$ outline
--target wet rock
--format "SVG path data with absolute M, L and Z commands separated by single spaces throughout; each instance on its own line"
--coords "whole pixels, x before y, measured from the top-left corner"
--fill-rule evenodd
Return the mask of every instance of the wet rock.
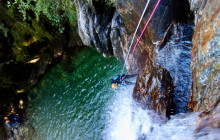
M 158 66 L 153 69 L 151 69 L 147 72 L 144 70 L 139 71 L 138 79 L 136 85 L 134 89 L 134 95 L 133 93 L 134 98 L 148 107 L 148 108 L 153 110 L 159 114 L 165 119 L 170 117 L 170 115 L 175 114 L 175 107 L 173 101 L 173 96 L 174 88 L 171 76 L 167 70 L 163 68 Z
M 143 86 L 145 74 L 153 70 L 158 68 L 154 65 L 159 65 L 165 68 L 171 75 L 174 83 L 176 87 L 174 91 L 174 101 L 176 106 L 175 110 L 179 113 L 187 111 L 187 104 L 190 94 L 191 80 L 190 75 L 191 77 L 190 63 L 192 43 L 191 42 L 193 31 L 193 14 L 190 10 L 190 6 L 187 0 L 181 1 L 175 1 L 163 0 L 160 4 L 146 30 L 135 52 L 134 62 L 138 64 L 139 71 L 139 75 L 135 89 L 135 91 L 146 91 L 145 87 Z M 116 0 L 116 8 L 122 17 L 125 27 L 131 36 L 135 30 L 135 29 L 140 18 L 147 1 L 123 0 Z M 137 39 L 145 25 L 157 1 L 150 1 L 149 6 L 144 17 L 137 34 L 136 39 Z M 134 92 L 134 97 L 140 100 L 145 100 L 143 95 L 137 95 L 142 93 L 140 92 Z M 143 103 L 148 104 L 154 104 L 153 100 L 147 100 Z M 159 111 L 159 114 L 164 114 L 165 111 Z M 165 106 L 161 105 L 163 108 L 167 108 Z M 182 83 L 182 80 L 187 81 Z
M 174 93 L 174 101 L 176 105 L 176 112 L 178 113 L 182 112 L 187 112 L 188 110 L 188 105 L 187 105 L 191 91 L 192 81 L 191 77 L 192 72 L 190 68 L 191 61 L 192 39 L 193 27 L 192 25 L 184 24 L 173 24 L 170 32 L 171 36 L 169 40 L 164 47 L 160 50 L 158 52 L 156 59 L 155 64 L 159 65 L 165 68 L 169 71 L 172 78 L 175 86 Z
M 114 14 L 111 24 L 111 30 L 110 37 L 112 45 L 113 51 L 114 56 L 119 60 L 122 62 L 124 61 L 124 58 L 126 58 L 126 55 L 128 51 L 129 40 L 128 39 L 129 35 L 126 33 L 126 29 L 125 29 L 123 21 L 121 17 L 117 11 Z
M 197 122 L 197 127 L 195 131 L 195 137 L 201 137 L 203 136 L 211 133 L 217 131 L 217 132 L 220 131 L 220 98 L 218 98 L 216 103 L 208 110 L 204 111 L 200 114 L 198 119 Z M 212 136 L 216 138 L 212 138 L 214 139 L 218 139 L 220 137 Z
M 164 0 L 166 1 L 162 1 L 155 13 L 153 18 L 149 24 L 148 27 L 142 37 L 134 53 L 134 57 L 132 62 L 131 65 L 134 69 L 138 67 L 140 69 L 145 66 L 145 63 L 146 59 L 150 59 L 153 61 L 155 54 L 156 45 L 153 44 L 162 44 L 165 39 L 167 30 L 168 30 L 173 21 L 172 15 L 172 11 L 166 7 L 171 4 L 169 3 L 171 2 Z M 130 36 L 128 41 L 131 41 L 132 36 L 135 31 L 137 25 L 141 16 L 147 1 L 138 1 L 138 2 L 134 0 L 115 0 L 117 12 L 118 11 L 119 12 L 124 22 L 124 25 L 126 30 Z M 156 1 L 151 1 L 144 17 L 143 16 L 143 20 L 141 23 L 136 36 L 135 35 L 134 43 L 132 47 L 133 48 L 147 21 L 156 3 Z M 146 56 L 145 57 L 144 53 L 147 51 L 150 55 Z M 132 59 L 130 55 L 128 60 Z M 126 63 L 127 69 L 128 67 L 128 63 Z M 127 53 L 126 47 L 123 48 L 125 49 Z M 127 44 L 130 45 L 130 42 Z M 160 16 L 163 15 L 162 17 Z M 132 53 L 131 51 L 130 54 Z
M 90 3 L 84 0 L 75 0 L 76 8 L 77 8 L 78 24 L 79 34 L 81 38 L 84 45 L 96 47 L 97 51 L 101 53 L 103 53 L 104 56 L 108 57 L 113 55 L 113 50 L 111 44 L 110 34 L 111 30 L 111 21 L 115 12 L 115 8 L 113 7 L 108 6 L 105 2 L 106 1 L 93 1 Z
M 123 62 L 126 57 L 130 43 L 131 36 L 132 35 L 127 32 L 127 28 L 124 24 L 122 17 L 121 19 L 121 14 L 118 13 L 115 8 L 108 4 L 104 1 L 97 1 L 93 0 L 89 2 L 85 1 L 77 0 L 74 2 L 76 3 L 78 20 L 79 34 L 82 40 L 84 45 L 91 46 L 93 46 L 101 53 L 106 57 L 112 56 L 114 55 L 119 61 Z M 135 53 L 134 58 L 132 63 L 131 72 L 137 72 L 137 53 Z M 125 61 L 127 68 L 128 68 L 129 63 Z
M 220 58 L 220 21 L 219 23 L 220 15 L 220 0 L 214 0 L 208 1 L 198 1 L 193 7 L 197 16 L 196 23 L 195 31 L 193 36 L 193 40 L 192 61 L 191 68 L 193 72 L 192 75 L 193 82 L 191 99 L 189 103 L 189 107 L 194 111 L 202 111 L 207 110 L 217 102 L 216 100 L 220 97 L 219 90 L 220 92 L 220 76 L 219 72 L 220 68 L 219 66 Z

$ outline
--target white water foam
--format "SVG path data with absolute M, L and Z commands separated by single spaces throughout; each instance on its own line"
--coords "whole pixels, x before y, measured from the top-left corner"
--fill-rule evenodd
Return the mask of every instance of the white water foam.
M 133 86 L 128 86 L 124 87 L 121 87 L 121 89 L 114 92 L 115 96 L 113 103 L 110 107 L 109 119 L 107 122 L 107 127 L 105 133 L 105 138 L 103 139 L 112 140 L 134 140 L 139 138 L 142 134 L 146 134 L 150 132 L 151 124 L 152 121 L 148 114 L 148 111 L 144 110 L 136 104 L 132 97 L 133 90 Z
M 171 118 L 167 123 L 163 124 L 159 121 L 157 117 L 151 117 L 156 115 L 151 111 L 142 109 L 138 104 L 132 97 L 133 90 L 133 86 L 120 87 L 122 88 L 119 90 L 113 91 L 115 95 L 114 100 L 113 98 L 112 104 L 109 104 L 109 115 L 104 133 L 104 138 L 102 139 L 109 140 L 166 140 L 192 140 L 196 139 L 203 140 L 205 136 L 201 137 L 195 137 L 196 121 L 198 117 L 199 113 L 193 113 L 179 114 L 171 117 Z M 212 137 L 212 133 L 208 138 Z M 214 138 L 218 138 L 216 134 Z

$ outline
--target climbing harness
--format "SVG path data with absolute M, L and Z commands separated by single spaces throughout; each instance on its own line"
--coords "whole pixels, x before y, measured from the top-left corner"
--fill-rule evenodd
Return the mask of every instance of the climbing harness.
M 142 20 L 144 16 L 150 1 L 151 0 L 148 0 L 148 1 L 145 7 L 140 19 L 135 31 L 134 35 L 133 35 L 131 43 L 129 47 L 128 53 L 126 57 L 125 61 L 126 62 L 128 58 L 129 56 L 130 51 L 133 44 L 133 42 L 139 27 Z M 124 63 L 124 64 L 121 74 L 122 76 L 125 66 L 126 63 Z
M 131 64 L 135 50 L 140 40 L 143 35 L 143 34 L 147 27 L 149 23 L 157 8 L 161 0 L 158 0 L 157 4 L 156 5 L 149 18 L 144 28 L 141 33 L 141 34 L 138 39 L 133 49 L 132 55 L 130 61 L 129 66 L 125 75 L 124 74 L 124 78 L 123 76 L 121 80 L 124 80 L 125 76 L 128 74 Z M 123 68 L 122 72 L 123 74 L 123 70 L 124 70 Z M 129 52 L 128 53 L 129 55 Z

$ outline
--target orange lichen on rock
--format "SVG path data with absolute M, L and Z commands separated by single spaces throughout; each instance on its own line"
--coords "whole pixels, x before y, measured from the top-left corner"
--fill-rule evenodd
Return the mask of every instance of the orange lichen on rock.
M 214 103 L 219 96 L 218 90 L 219 81 L 219 77 L 218 73 L 219 69 L 218 62 L 218 55 L 219 49 L 218 42 L 219 36 L 218 34 L 220 26 L 220 22 L 219 18 L 220 14 L 220 0 L 211 0 L 203 6 L 199 7 L 197 13 L 201 13 L 201 15 L 198 14 L 198 20 L 197 18 L 198 23 L 196 25 L 192 41 L 193 41 L 193 45 L 191 61 L 192 77 L 193 82 L 192 89 L 192 94 L 188 106 L 190 110 L 188 111 L 203 111 L 209 109 Z
M 217 18 L 218 14 L 219 16 L 220 7 L 217 3 L 216 7 L 212 7 L 212 11 L 211 13 L 207 13 L 203 14 L 201 18 L 197 24 L 195 30 L 194 29 L 193 41 L 192 58 L 192 64 L 194 64 L 194 60 L 198 51 L 198 47 L 201 45 L 202 52 L 205 53 L 207 52 L 207 43 L 211 40 L 212 40 L 216 33 L 215 29 L 214 29 L 213 25 L 214 23 L 217 28 L 219 25 L 219 20 Z M 206 10 L 210 7 L 208 6 L 214 5 L 215 0 L 213 0 L 209 2 L 213 4 L 211 4 L 206 6 L 207 7 L 203 10 Z

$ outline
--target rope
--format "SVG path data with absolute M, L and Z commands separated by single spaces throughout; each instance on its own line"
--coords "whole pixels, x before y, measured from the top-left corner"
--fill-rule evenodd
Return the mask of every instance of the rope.
M 130 61 L 129 66 L 126 73 L 122 79 L 121 78 L 122 82 L 128 73 L 131 65 L 131 64 L 135 50 L 141 38 L 144 33 L 144 32 L 146 29 L 149 23 L 157 8 L 161 0 L 158 0 L 157 4 L 156 5 L 149 18 L 142 32 L 135 45 L 133 49 L 132 55 Z
M 147 0 L 149 1 L 147 2 L 143 12 L 140 19 L 135 31 L 134 35 L 133 35 L 131 43 L 129 47 L 128 53 L 126 57 L 125 62 L 128 62 L 127 61 L 128 57 L 130 53 L 131 48 L 133 44 L 133 42 L 139 27 L 142 20 L 144 16 L 150 1 L 151 0 Z M 125 66 L 126 63 L 124 63 L 124 64 L 121 74 L 121 76 L 124 70 Z

